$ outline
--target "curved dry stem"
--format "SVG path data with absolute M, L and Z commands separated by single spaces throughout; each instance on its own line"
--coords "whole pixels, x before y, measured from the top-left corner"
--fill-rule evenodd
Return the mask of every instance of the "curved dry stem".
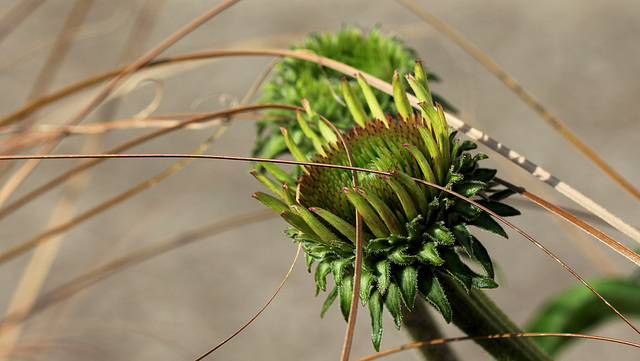
M 515 333 L 491 335 L 458 337 L 442 339 L 438 339 L 412 343 L 391 348 L 360 358 L 354 361 L 369 361 L 395 353 L 415 348 L 426 345 L 436 345 L 446 343 L 448 343 L 475 340 L 508 338 L 521 337 L 569 337 L 589 339 L 621 344 L 637 348 L 640 348 L 640 344 L 629 341 L 608 337 L 584 334 L 562 333 Z

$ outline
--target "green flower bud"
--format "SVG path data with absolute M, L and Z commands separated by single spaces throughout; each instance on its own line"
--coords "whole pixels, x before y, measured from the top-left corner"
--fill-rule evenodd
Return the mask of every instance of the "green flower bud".
M 493 188 L 494 170 L 479 167 L 478 162 L 487 157 L 482 154 L 471 155 L 468 151 L 476 147 L 472 142 L 460 142 L 447 126 L 443 111 L 439 105 L 431 106 L 432 100 L 421 63 L 416 62 L 416 76 L 407 77 L 422 105 L 422 111 L 416 114 L 409 105 L 406 93 L 397 72 L 393 77 L 395 102 L 399 111 L 398 118 L 381 114 L 381 107 L 368 94 L 370 89 L 362 77 L 357 78 L 364 95 L 361 100 L 348 82 L 342 81 L 342 90 L 350 111 L 349 120 L 339 119 L 344 125 L 357 118 L 357 125 L 342 137 L 351 154 L 355 167 L 384 171 L 390 175 L 356 172 L 358 186 L 354 186 L 351 170 L 304 166 L 302 175 L 291 184 L 291 177 L 271 164 L 266 170 L 276 179 L 252 173 L 263 184 L 274 193 L 276 197 L 257 192 L 254 197 L 281 215 L 293 228 L 287 232 L 295 241 L 303 243 L 309 268 L 317 262 L 315 274 L 316 292 L 327 290 L 327 277 L 331 272 L 335 282 L 322 309 L 322 315 L 337 298 L 343 315 L 348 318 L 354 279 L 356 210 L 362 215 L 364 240 L 361 290 L 358 296 L 363 304 L 368 304 L 372 325 L 372 343 L 379 350 L 382 332 L 382 314 L 385 307 L 392 316 L 397 327 L 401 326 L 402 304 L 411 310 L 417 295 L 421 295 L 439 311 L 448 323 L 452 318 L 451 301 L 440 286 L 443 275 L 451 275 L 466 288 L 495 288 L 493 264 L 485 248 L 469 231 L 467 226 L 472 225 L 505 236 L 504 230 L 487 214 L 456 196 L 418 182 L 414 178 L 434 183 L 477 201 L 505 215 L 517 215 L 516 210 L 499 202 L 506 194 Z M 310 130 L 319 127 L 320 121 L 311 108 L 313 101 L 304 101 L 310 123 L 304 124 L 302 131 L 320 152 L 308 156 L 293 140 L 290 130 L 283 128 L 286 144 L 296 160 L 322 164 L 349 165 L 349 158 L 342 142 Z M 466 263 L 476 261 L 485 273 L 474 272 Z M 372 114 L 367 116 L 363 103 Z M 299 114 L 299 121 L 308 122 Z

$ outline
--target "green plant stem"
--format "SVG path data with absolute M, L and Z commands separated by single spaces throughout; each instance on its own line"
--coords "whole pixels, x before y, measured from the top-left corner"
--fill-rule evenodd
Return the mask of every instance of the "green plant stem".
M 472 289 L 469 293 L 455 280 L 449 276 L 439 277 L 446 294 L 448 295 L 453 315 L 453 323 L 469 336 L 480 336 L 522 332 L 516 324 L 512 322 L 492 300 L 482 290 Z M 532 339 L 523 337 L 503 338 L 474 340 L 497 360 L 538 361 L 547 361 L 552 360 Z
M 403 326 L 413 340 L 417 342 L 444 338 L 438 326 L 430 314 L 425 301 L 418 296 L 411 311 L 403 307 Z M 425 345 L 418 348 L 418 350 L 426 360 L 435 361 L 457 361 L 458 359 L 453 351 L 448 344 L 440 344 L 436 345 Z

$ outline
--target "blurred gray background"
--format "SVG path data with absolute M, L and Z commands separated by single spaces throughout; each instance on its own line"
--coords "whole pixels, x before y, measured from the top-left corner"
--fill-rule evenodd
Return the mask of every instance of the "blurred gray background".
M 275 291 L 293 260 L 297 248 L 283 233 L 285 223 L 274 218 L 189 244 L 107 278 L 29 320 L 12 360 L 192 360 L 223 340 L 253 316 Z M 634 0 L 538 1 L 534 2 L 422 0 L 422 4 L 453 26 L 521 83 L 627 179 L 639 187 L 640 93 L 640 4 Z M 341 25 L 355 25 L 367 30 L 376 25 L 403 38 L 443 80 L 431 88 L 461 109 L 460 117 L 518 151 L 634 225 L 640 226 L 638 204 L 569 145 L 549 126 L 481 66 L 412 13 L 393 1 L 302 1 L 244 0 L 217 16 L 164 52 L 162 56 L 220 48 L 284 47 L 303 38 L 308 32 L 338 29 Z M 51 290 L 83 272 L 142 247 L 224 218 L 262 208 L 250 195 L 262 187 L 248 174 L 250 165 L 242 162 L 199 160 L 147 191 L 68 231 L 42 287 L 42 293 Z M 49 90 L 58 88 L 131 61 L 219 2 L 199 0 L 129 1 L 94 1 Z M 313 281 L 301 259 L 275 301 L 250 327 L 207 359 L 214 360 L 334 360 L 339 357 L 346 324 L 335 305 L 323 319 L 318 318 L 324 295 L 315 298 Z M 500 269 L 500 288 L 489 293 L 517 323 L 523 323 L 544 299 L 576 281 L 555 262 L 513 231 L 509 240 L 480 235 Z M 25 103 L 75 0 L 47 0 L 0 42 L 0 108 L 5 114 Z M 176 66 L 140 78 L 162 78 L 164 96 L 155 114 L 220 110 L 219 95 L 224 92 L 242 99 L 271 58 L 245 56 Z M 111 160 L 98 165 L 78 206 L 82 212 L 170 166 L 171 160 Z M 572 236 L 550 216 L 517 198 L 513 202 L 524 214 L 513 221 L 585 277 L 602 274 L 571 241 Z M 0 241 L 4 250 L 42 232 L 60 191 L 56 189 L 1 221 Z M 141 153 L 187 153 L 212 134 L 214 128 L 178 131 L 130 150 Z M 582 341 L 559 358 L 565 360 L 638 359 L 637 349 L 594 341 Z M 237 119 L 209 153 L 248 156 L 252 145 L 255 119 Z M 487 150 L 501 176 L 582 215 L 577 206 Z M 31 253 L 0 265 L 0 312 L 7 308 Z M 114 101 L 113 119 L 131 118 L 153 99 L 154 88 L 145 83 L 126 96 Z M 88 92 L 39 111 L 37 123 L 61 124 L 95 93 Z M 64 161 L 44 161 L 10 200 L 53 177 L 73 163 Z M 371 352 L 368 312 L 361 308 L 352 357 L 361 357 Z M 146 44 L 122 55 L 132 31 L 142 36 L 134 25 L 154 16 L 151 10 L 159 12 Z M 628 261 L 592 241 L 589 247 L 603 253 L 617 273 L 626 275 L 633 270 Z M 110 131 L 104 139 L 104 150 L 148 131 L 144 129 Z M 638 341 L 632 330 L 615 322 L 592 333 Z M 468 342 L 452 345 L 464 360 L 490 360 L 480 348 Z M 382 348 L 408 342 L 386 319 Z M 56 149 L 56 153 L 78 153 L 85 136 L 72 136 Z M 637 250 L 637 244 L 590 216 L 584 216 L 623 243 Z M 21 1 L 1 0 L 0 16 L 4 16 Z M 411 351 L 387 360 L 419 359 Z M 105 113 L 98 110 L 86 122 L 98 122 Z M 462 335 L 452 326 L 443 326 L 448 336 Z M 205 95 L 210 97 L 194 108 L 194 103 Z

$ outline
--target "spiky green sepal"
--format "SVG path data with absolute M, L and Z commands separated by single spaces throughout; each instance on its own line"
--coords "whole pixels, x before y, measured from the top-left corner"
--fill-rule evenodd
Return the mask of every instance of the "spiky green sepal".
M 332 274 L 334 284 L 322 309 L 322 314 L 337 300 L 344 318 L 348 318 L 354 279 L 356 210 L 362 217 L 364 241 L 360 301 L 368 305 L 372 324 L 372 341 L 376 350 L 380 348 L 383 309 L 387 309 L 398 328 L 402 325 L 402 306 L 412 310 L 417 295 L 421 295 L 441 313 L 448 323 L 453 316 L 450 297 L 442 286 L 444 277 L 451 276 L 468 291 L 473 288 L 496 288 L 493 264 L 486 249 L 469 230 L 470 225 L 507 237 L 499 224 L 479 208 L 457 196 L 414 180 L 427 180 L 475 201 L 502 216 L 519 214 L 516 210 L 500 202 L 508 193 L 496 189 L 492 181 L 496 171 L 478 166 L 479 162 L 487 157 L 481 153 L 473 155 L 469 151 L 475 149 L 474 142 L 460 142 L 446 126 L 443 113 L 437 108 L 425 108 L 419 113 L 414 113 L 404 106 L 400 119 L 370 120 L 359 106 L 357 116 L 365 123 L 343 136 L 356 167 L 387 172 L 383 174 L 357 172 L 358 186 L 354 186 L 351 170 L 305 166 L 303 175 L 297 180 L 297 188 L 292 185 L 285 186 L 282 193 L 286 198 L 281 203 L 257 193 L 256 198 L 282 215 L 295 228 L 288 231 L 288 235 L 304 245 L 309 271 L 316 263 L 315 274 L 316 292 L 327 290 L 328 278 Z M 349 158 L 342 143 L 332 142 L 323 147 L 324 152 L 310 158 L 313 163 L 349 165 Z M 469 261 L 481 265 L 483 273 L 476 272 L 469 265 Z M 268 188 L 278 190 L 272 182 L 259 178 Z M 298 189 L 295 202 L 286 189 Z M 276 172 L 272 175 L 282 183 L 287 180 Z M 428 94 L 420 91 L 419 100 L 425 102 Z M 395 94 L 401 94 L 399 82 L 395 81 Z M 377 112 L 375 105 L 368 104 L 373 113 Z M 285 204 L 292 210 L 282 211 Z M 411 79 L 416 82 L 423 77 L 419 76 Z M 348 88 L 345 93 L 354 95 Z

